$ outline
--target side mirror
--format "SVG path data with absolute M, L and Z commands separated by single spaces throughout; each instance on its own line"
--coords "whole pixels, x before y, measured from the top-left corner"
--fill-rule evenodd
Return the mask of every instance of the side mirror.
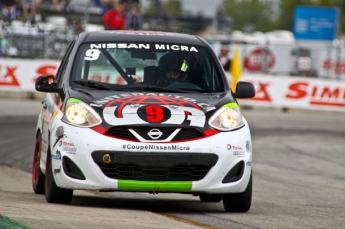
M 236 86 L 236 90 L 234 94 L 235 97 L 238 98 L 252 98 L 254 97 L 256 92 L 253 84 L 248 82 L 247 82 L 242 81 L 238 82 Z
M 60 90 L 57 86 L 54 76 L 50 75 L 47 75 L 43 76 L 39 76 L 36 81 L 35 84 L 35 88 L 37 91 L 44 92 L 59 92 Z

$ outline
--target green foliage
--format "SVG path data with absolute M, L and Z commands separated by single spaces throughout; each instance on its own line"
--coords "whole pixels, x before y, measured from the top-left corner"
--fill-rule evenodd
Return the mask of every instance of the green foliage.
M 223 16 L 227 16 L 232 18 L 234 22 L 233 27 L 234 30 L 243 30 L 247 27 L 250 26 L 254 27 L 254 30 L 266 32 L 271 30 L 272 24 L 272 20 L 271 16 L 273 11 L 271 1 L 251 0 L 223 0 L 223 8 L 218 11 Z
M 151 3 L 144 13 L 164 14 L 173 15 L 178 15 L 182 13 L 183 12 L 181 0 L 173 0 L 163 1 L 163 4 L 161 0 L 151 0 Z
M 161 0 L 151 0 L 151 4 L 149 6 L 145 11 L 144 13 L 153 14 L 157 14 L 161 13 L 161 11 L 162 5 Z
M 233 30 L 246 30 L 244 29 L 252 26 L 253 30 L 265 32 L 276 30 L 288 30 L 292 31 L 293 25 L 294 10 L 296 6 L 334 7 L 338 7 L 340 10 L 340 24 L 339 28 L 341 33 L 345 33 L 345 18 L 343 14 L 345 11 L 345 0 L 227 0 L 223 0 L 223 4 L 217 11 L 219 17 L 229 17 L 233 19 Z M 182 2 L 181 0 L 151 0 L 151 5 L 147 8 L 146 13 L 164 14 L 175 15 L 179 15 L 183 13 Z M 278 1 L 278 5 L 274 3 Z
M 344 14 L 345 10 L 345 1 L 343 0 L 318 0 L 316 4 L 317 6 L 326 7 L 338 7 L 340 11 L 339 28 L 339 34 L 344 34 L 345 32 L 345 18 L 343 14 Z
M 168 14 L 173 15 L 177 15 L 181 14 L 183 10 L 182 9 L 182 5 L 180 1 L 181 0 L 168 0 L 165 4 L 164 2 L 163 8 L 164 12 L 166 12 Z
M 280 11 L 278 19 L 276 23 L 276 28 L 274 29 L 288 30 L 292 31 L 293 27 L 293 23 L 294 11 L 295 6 L 313 6 L 315 1 L 311 0 L 284 0 L 279 2 L 279 11 Z
M 280 14 L 279 12 L 279 17 L 276 23 L 275 29 L 291 30 L 293 29 L 293 25 L 294 9 L 296 6 L 303 6 L 324 7 L 338 7 L 342 11 L 340 12 L 345 12 L 345 1 L 343 0 L 280 0 L 279 8 Z M 340 32 L 345 31 L 344 29 L 345 27 L 344 18 L 341 16 L 339 21 L 340 25 Z
M 345 18 L 342 13 L 345 12 L 345 0 L 278 0 L 278 4 L 275 9 L 273 3 L 277 1 L 269 0 L 223 0 L 223 6 L 218 11 L 219 15 L 231 17 L 233 20 L 233 30 L 244 30 L 245 26 L 252 25 L 255 30 L 265 32 L 275 30 L 288 30 L 292 31 L 293 27 L 294 12 L 295 6 L 333 7 L 338 7 L 340 10 L 340 24 L 339 28 L 341 32 L 345 33 Z

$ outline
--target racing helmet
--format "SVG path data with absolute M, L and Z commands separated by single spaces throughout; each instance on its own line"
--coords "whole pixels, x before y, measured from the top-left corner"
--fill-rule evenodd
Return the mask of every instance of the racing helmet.
M 171 52 L 166 54 L 160 58 L 158 66 L 159 76 L 160 80 L 164 82 L 165 83 L 170 83 L 178 81 L 185 81 L 187 77 L 188 64 L 184 57 L 184 56 L 179 53 L 175 52 Z M 180 75 L 178 79 L 170 79 L 166 76 L 165 72 L 169 70 L 176 70 L 180 71 Z

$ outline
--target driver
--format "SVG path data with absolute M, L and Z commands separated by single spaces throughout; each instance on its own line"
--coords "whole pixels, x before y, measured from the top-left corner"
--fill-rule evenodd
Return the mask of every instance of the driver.
M 161 57 L 161 58 L 158 65 L 159 77 L 158 84 L 166 86 L 173 83 L 174 82 L 181 82 L 186 81 L 187 75 L 188 66 L 183 56 L 178 53 L 172 52 L 168 53 Z

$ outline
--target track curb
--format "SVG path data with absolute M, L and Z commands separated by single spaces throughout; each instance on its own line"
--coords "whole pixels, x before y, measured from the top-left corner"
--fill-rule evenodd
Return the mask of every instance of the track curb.
M 0 214 L 0 229 L 30 229 L 30 228 L 15 221 L 7 217 Z

